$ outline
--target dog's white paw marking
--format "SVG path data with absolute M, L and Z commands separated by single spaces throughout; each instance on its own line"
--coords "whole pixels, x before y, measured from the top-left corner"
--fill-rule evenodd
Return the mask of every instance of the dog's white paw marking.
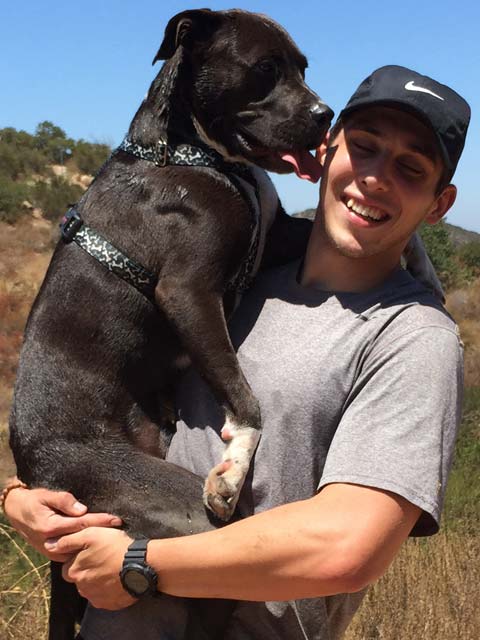
M 221 432 L 222 438 L 229 442 L 223 454 L 223 461 L 211 470 L 206 480 L 204 488 L 204 504 L 223 520 L 228 520 L 233 514 L 254 453 L 260 437 L 260 430 L 250 427 L 242 426 L 235 423 L 227 417 Z

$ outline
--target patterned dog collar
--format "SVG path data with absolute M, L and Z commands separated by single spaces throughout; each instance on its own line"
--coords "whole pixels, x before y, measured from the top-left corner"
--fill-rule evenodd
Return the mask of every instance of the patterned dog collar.
M 160 139 L 156 145 L 148 146 L 143 146 L 133 142 L 126 136 L 117 149 L 131 154 L 141 159 L 149 161 L 160 167 L 164 167 L 168 165 L 187 166 L 201 166 L 216 169 L 226 173 L 234 173 L 242 176 L 246 173 L 250 173 L 248 165 L 243 164 L 238 162 L 234 163 L 226 162 L 222 156 L 213 149 L 209 148 L 204 148 L 184 143 L 175 146 L 169 144 L 165 139 Z

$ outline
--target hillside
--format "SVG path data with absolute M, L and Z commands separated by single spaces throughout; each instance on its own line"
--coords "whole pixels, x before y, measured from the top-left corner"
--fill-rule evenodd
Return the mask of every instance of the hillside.
M 446 221 L 445 225 L 448 231 L 450 239 L 453 245 L 459 247 L 471 243 L 480 243 L 480 233 L 475 232 L 467 230 L 447 222 Z
M 49 121 L 44 121 L 37 126 L 34 134 L 8 127 L 0 130 L 0 222 L 14 223 L 22 217 L 32 212 L 42 215 L 45 219 L 58 220 L 64 212 L 68 204 L 78 200 L 96 172 L 112 151 L 108 145 L 70 139 L 63 130 Z

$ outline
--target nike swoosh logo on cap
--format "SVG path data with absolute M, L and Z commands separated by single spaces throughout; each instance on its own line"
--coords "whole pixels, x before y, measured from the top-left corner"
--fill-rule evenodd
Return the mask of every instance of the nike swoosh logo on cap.
M 426 88 L 421 87 L 414 84 L 414 81 L 410 81 L 406 83 L 404 88 L 407 90 L 412 91 L 420 92 L 429 94 L 436 98 L 441 100 L 444 101 L 444 98 L 436 94 L 432 91 Z

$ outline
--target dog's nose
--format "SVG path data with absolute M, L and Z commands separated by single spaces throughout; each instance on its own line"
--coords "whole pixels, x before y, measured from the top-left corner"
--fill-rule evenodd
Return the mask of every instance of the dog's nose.
M 326 104 L 322 102 L 318 102 L 310 108 L 309 112 L 313 120 L 319 124 L 329 122 L 333 119 L 334 113 Z

